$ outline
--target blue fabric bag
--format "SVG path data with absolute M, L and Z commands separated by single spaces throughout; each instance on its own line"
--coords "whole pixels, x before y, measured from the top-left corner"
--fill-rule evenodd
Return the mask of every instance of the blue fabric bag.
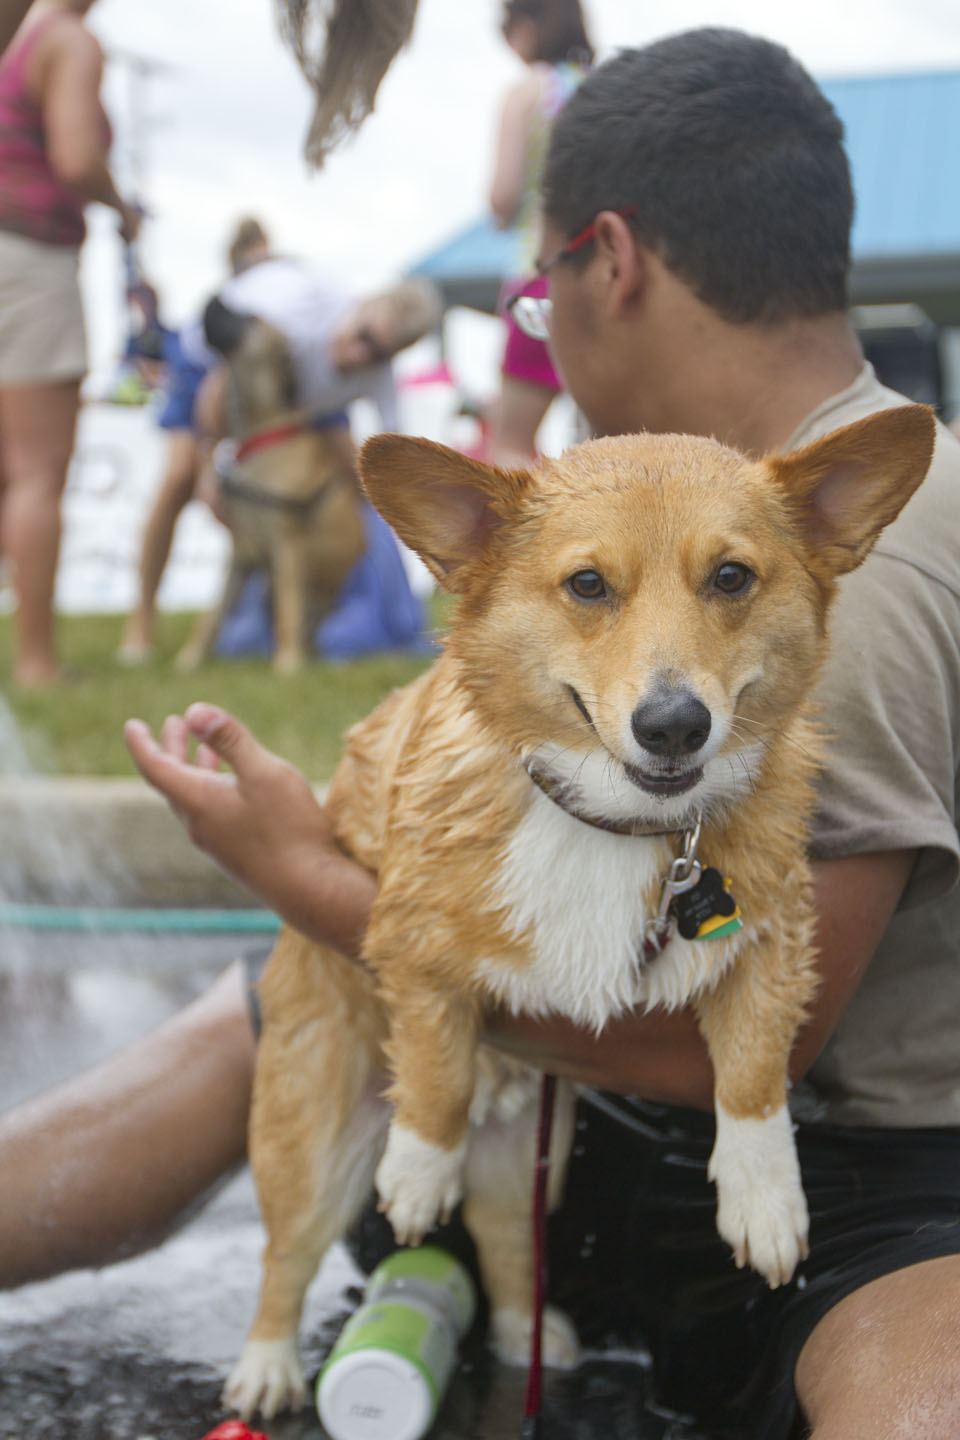
M 313 639 L 317 655 L 327 660 L 344 661 L 366 654 L 391 650 L 412 650 L 428 654 L 436 647 L 424 632 L 424 608 L 411 589 L 398 544 L 391 528 L 371 506 L 363 505 L 367 549 L 345 581 L 333 612 L 318 626 Z M 250 578 L 235 607 L 222 624 L 216 646 L 216 654 L 225 657 L 272 654 L 273 640 L 269 577 L 260 572 Z

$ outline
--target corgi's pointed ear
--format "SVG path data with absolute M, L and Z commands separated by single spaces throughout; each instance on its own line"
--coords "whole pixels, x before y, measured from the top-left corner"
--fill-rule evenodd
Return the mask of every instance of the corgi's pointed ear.
M 937 434 L 933 409 L 925 405 L 905 405 L 872 414 L 786 456 L 767 460 L 777 482 L 783 487 L 808 536 L 811 560 L 835 577 L 854 569 L 864 560 L 884 527 L 894 520 L 927 475 Z
M 359 459 L 361 481 L 370 500 L 407 546 L 417 552 L 440 583 L 453 592 L 462 588 L 464 568 L 482 555 L 495 531 L 517 510 L 530 479 L 524 471 L 501 471 L 439 444 L 423 439 L 387 433 L 372 437 L 362 447 Z

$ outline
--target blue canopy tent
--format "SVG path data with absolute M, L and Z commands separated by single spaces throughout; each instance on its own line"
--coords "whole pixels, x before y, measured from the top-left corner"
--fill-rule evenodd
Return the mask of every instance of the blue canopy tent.
M 909 301 L 922 307 L 937 325 L 960 325 L 960 75 L 958 71 L 836 79 L 820 82 L 844 123 L 856 197 L 851 300 L 859 305 Z M 434 280 L 441 292 L 445 306 L 463 305 L 493 314 L 501 281 L 516 272 L 516 237 L 482 220 L 457 233 L 415 265 L 411 271 Z

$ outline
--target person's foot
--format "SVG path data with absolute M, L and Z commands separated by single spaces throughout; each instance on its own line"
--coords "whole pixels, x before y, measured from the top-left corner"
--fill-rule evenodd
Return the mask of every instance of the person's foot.
M 22 691 L 36 691 L 54 688 L 61 684 L 68 678 L 62 666 L 54 662 L 34 663 L 22 662 L 14 669 L 13 684 Z
M 118 648 L 115 655 L 115 659 L 118 664 L 125 667 L 134 667 L 142 665 L 148 662 L 154 657 L 155 647 L 150 643 L 140 643 L 123 641 Z
M 129 619 L 124 629 L 123 635 L 115 657 L 118 664 L 125 666 L 135 666 L 144 664 L 152 658 L 155 652 L 153 629 L 141 616 L 134 614 Z

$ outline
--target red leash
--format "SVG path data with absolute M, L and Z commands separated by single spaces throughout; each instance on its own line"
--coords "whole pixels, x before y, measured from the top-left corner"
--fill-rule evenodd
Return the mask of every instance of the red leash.
M 556 1082 L 555 1077 L 546 1074 L 542 1077 L 533 1199 L 533 1242 L 534 1264 L 533 1319 L 528 1377 L 521 1434 L 522 1440 L 535 1440 L 539 1433 L 542 1386 L 542 1325 L 547 1277 L 547 1185 L 552 1124 Z

